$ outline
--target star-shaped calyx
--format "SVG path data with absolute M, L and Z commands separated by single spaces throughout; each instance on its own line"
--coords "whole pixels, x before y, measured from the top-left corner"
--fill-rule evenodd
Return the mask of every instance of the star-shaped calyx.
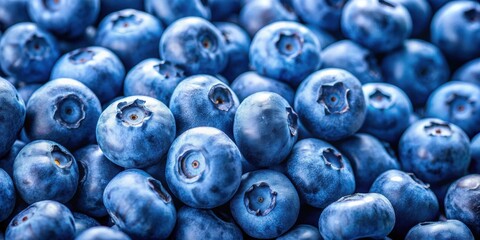
M 336 114 L 342 114 L 346 112 L 350 109 L 349 104 L 349 97 L 350 89 L 346 88 L 342 82 L 337 82 L 331 85 L 322 85 L 319 91 L 319 96 L 317 102 L 323 106 L 325 110 L 325 115 Z

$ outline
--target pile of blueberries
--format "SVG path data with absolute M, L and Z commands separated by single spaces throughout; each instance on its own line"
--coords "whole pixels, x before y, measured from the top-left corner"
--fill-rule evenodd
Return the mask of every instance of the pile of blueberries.
M 0 239 L 235 239 L 409 239 L 480 239 L 480 2 L 471 0 L 0 0 Z

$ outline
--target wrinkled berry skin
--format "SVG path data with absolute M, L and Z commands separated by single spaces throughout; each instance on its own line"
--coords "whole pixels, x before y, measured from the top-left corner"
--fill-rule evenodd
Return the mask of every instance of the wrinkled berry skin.
M 480 56 L 480 48 L 477 47 L 480 42 L 480 17 L 478 17 L 480 13 L 480 3 L 473 1 L 452 1 L 441 8 L 433 17 L 431 25 L 431 42 L 439 47 L 449 59 L 456 61 L 463 62 L 473 59 Z
M 213 24 L 206 20 L 198 17 L 185 17 L 174 22 L 166 29 L 162 36 L 159 44 L 160 48 L 160 58 L 177 65 L 184 69 L 188 75 L 201 74 L 216 74 L 221 72 L 227 64 L 227 55 L 225 49 L 225 41 L 221 33 Z
M 166 154 L 175 136 L 175 120 L 168 107 L 158 100 L 145 96 L 130 96 L 115 101 L 106 108 L 101 115 L 97 123 L 96 136 L 99 147 L 107 158 L 114 163 L 125 168 L 141 168 L 153 165 L 161 160 L 162 156 Z
M 173 92 L 170 100 L 169 107 L 175 117 L 177 129 L 177 135 L 179 135 L 187 130 L 195 127 L 206 126 L 217 128 L 221 130 L 229 136 L 233 137 L 233 126 L 235 114 L 239 105 L 239 100 L 235 93 L 224 83 L 212 76 L 206 75 L 195 75 L 185 79 L 179 83 Z
M 411 37 L 420 37 L 430 25 L 430 21 L 432 16 L 432 10 L 428 0 L 391 0 L 392 2 L 400 4 L 404 6 L 408 11 L 412 19 L 412 28 Z
M 338 150 L 328 143 L 314 138 L 308 138 L 300 141 L 296 143 L 291 153 L 286 162 L 286 174 L 295 186 L 299 194 L 306 203 L 317 208 L 324 208 L 341 197 L 354 193 L 355 189 L 355 178 L 349 160 L 342 155 Z
M 88 145 L 78 150 L 73 153 L 79 165 L 81 176 L 76 194 L 72 202 L 75 210 L 85 213 L 93 217 L 102 217 L 108 215 L 103 203 L 103 191 L 110 180 L 123 170 L 122 168 L 109 161 L 103 154 L 98 145 Z
M 470 157 L 471 155 L 471 161 L 470 170 L 472 173 L 476 173 L 480 174 L 480 133 L 478 134 L 472 138 L 470 146 L 471 152 Z M 0 166 L 1 168 L 1 164 Z
M 301 24 L 294 22 L 281 21 L 270 24 L 259 30 L 252 40 L 249 53 L 250 64 L 255 71 L 262 75 L 282 81 L 294 86 L 298 86 L 309 74 L 318 69 L 321 63 L 320 47 L 318 40 L 310 30 Z
M 338 0 L 334 1 L 326 0 L 291 0 L 292 4 L 296 13 L 306 22 L 327 30 L 334 32 L 340 32 L 340 21 L 342 12 L 347 0 Z
M 370 192 L 382 194 L 384 196 L 390 201 L 395 211 L 395 225 L 392 234 L 401 238 L 403 238 L 409 229 L 415 225 L 422 222 L 435 220 L 439 212 L 439 204 L 435 195 L 429 187 L 429 185 L 416 178 L 414 174 L 410 173 L 406 173 L 399 170 L 389 170 L 380 175 L 371 186 Z
M 478 104 L 480 101 L 480 86 L 473 83 L 456 81 L 452 81 L 444 84 L 435 90 L 430 96 L 427 102 L 425 115 L 429 117 L 441 119 L 455 124 L 464 130 L 466 134 L 471 137 L 480 132 L 480 105 Z
M 374 54 L 366 48 L 350 40 L 341 40 L 330 45 L 322 51 L 322 68 L 338 68 L 343 69 L 353 74 L 363 84 L 374 82 L 382 82 L 382 76 L 381 69 Z
M 125 9 L 110 14 L 105 17 L 99 25 L 95 39 L 95 44 L 109 49 L 119 57 L 123 63 L 126 69 L 130 69 L 143 60 L 149 58 L 159 58 L 158 54 L 159 48 L 158 43 L 163 32 L 163 27 L 160 21 L 150 14 L 140 11 L 132 9 Z
M 313 73 L 303 81 L 297 90 L 294 103 L 294 107 L 298 114 L 301 122 L 311 134 L 318 138 L 330 141 L 340 140 L 354 134 L 363 124 L 366 114 L 366 105 L 361 85 L 358 79 L 345 70 L 332 68 L 317 71 Z
M 1 104 L 0 113 L 0 132 L 2 133 L 2 137 L 0 139 L 0 157 L 5 156 L 9 152 L 24 124 L 26 113 L 26 108 L 23 100 L 19 96 L 17 91 L 13 85 L 6 80 L 0 77 L 0 100 Z
M 172 239 L 183 239 L 187 240 L 200 239 L 237 240 L 243 240 L 243 235 L 240 229 L 229 216 L 219 215 L 225 213 L 221 212 L 216 212 L 213 210 L 204 210 L 183 206 L 178 212 L 176 226 L 172 234 Z
M 154 15 L 160 19 L 165 25 L 170 25 L 175 21 L 181 18 L 193 16 L 196 17 L 200 17 L 209 20 L 211 16 L 211 12 L 208 6 L 208 1 L 202 0 L 145 0 L 145 5 L 146 11 Z
M 395 222 L 395 213 L 391 203 L 387 198 L 380 194 L 374 193 L 358 193 L 353 195 L 349 195 L 341 198 L 327 207 L 322 213 L 319 220 L 319 231 L 324 239 L 355 239 L 368 237 L 377 239 L 386 237 L 393 229 Z M 350 224 L 338 224 L 347 222 Z
M 407 9 L 400 4 L 385 0 L 369 0 L 365 1 L 348 1 L 345 6 L 341 18 L 341 23 L 342 31 L 345 36 L 362 45 L 377 53 L 383 53 L 391 51 L 400 46 L 406 38 L 410 36 L 412 29 L 412 23 L 410 15 Z
M 452 80 L 458 81 L 469 82 L 475 83 L 475 84 L 480 86 L 480 58 L 478 58 L 464 64 L 456 70 L 452 77 Z
M 430 222 L 426 222 L 420 223 L 415 226 L 409 230 L 408 234 L 406 235 L 405 240 L 421 240 L 425 239 L 448 240 L 474 240 L 475 238 L 470 230 L 465 224 L 460 221 L 456 220 L 445 220 L 447 221 Z
M 0 66 L 5 73 L 19 80 L 29 83 L 45 83 L 49 78 L 50 72 L 60 54 L 55 37 L 50 33 L 42 29 L 33 23 L 18 23 L 11 27 L 5 32 L 0 41 L 0 54 L 3 58 L 0 58 Z
M 142 95 L 151 97 L 159 100 L 166 105 L 168 105 L 172 94 L 177 85 L 186 77 L 183 70 L 170 62 L 152 58 L 142 61 L 131 69 L 126 76 L 124 83 L 124 88 L 123 92 L 125 96 Z
M 0 169 L 0 222 L 5 220 L 11 214 L 14 209 L 15 204 L 16 200 L 16 194 L 14 184 L 11 178 L 8 174 L 7 172 L 2 169 Z
M 302 224 L 294 227 L 288 232 L 281 236 L 276 239 L 279 240 L 321 240 L 323 239 L 320 234 L 317 228 L 310 225 L 306 225 Z
M 103 194 L 103 200 L 106 208 L 110 216 L 118 228 L 134 239 L 164 239 L 168 237 L 174 228 L 176 220 L 176 211 L 171 199 L 170 195 L 164 188 L 160 182 L 141 170 L 135 169 L 130 169 L 122 172 L 110 181 Z
M 367 107 L 367 112 L 365 121 L 361 129 L 362 132 L 368 133 L 382 140 L 396 145 L 404 131 L 410 126 L 410 122 L 405 120 L 405 118 L 413 114 L 413 108 L 410 100 L 406 94 L 399 88 L 394 85 L 386 83 L 372 83 L 363 85 L 363 90 Z
M 432 184 L 441 184 L 458 178 L 466 174 L 470 163 L 470 145 L 468 137 L 459 127 L 453 124 L 445 122 L 439 119 L 428 118 L 417 121 L 410 126 L 401 137 L 399 145 L 399 157 L 403 170 L 407 172 L 413 172 L 417 177 L 426 182 Z
M 480 203 L 478 200 L 480 197 L 480 174 L 472 174 L 462 177 L 451 184 L 445 197 L 445 211 L 447 219 L 456 219 L 461 221 L 466 224 L 476 237 L 480 237 L 480 213 L 478 210 L 480 207 Z
M 51 32 L 60 37 L 67 38 L 75 38 L 81 36 L 89 25 L 93 24 L 97 18 L 100 10 L 100 0 L 71 0 L 67 1 L 61 0 L 29 0 L 27 6 L 29 15 L 33 21 L 36 23 L 42 28 Z
M 294 99 L 295 95 L 295 91 L 287 84 L 273 79 L 262 76 L 257 73 L 253 71 L 248 71 L 238 76 L 230 85 L 232 89 L 236 94 L 241 102 L 246 98 L 251 95 L 258 92 L 264 91 L 273 92 L 278 94 L 282 96 L 289 104 L 293 106 Z
M 43 200 L 54 200 L 64 204 L 74 197 L 77 188 L 79 177 L 79 173 L 77 163 L 74 157 L 66 148 L 55 142 L 46 140 L 37 140 L 26 145 L 19 153 L 14 161 L 13 172 L 13 177 L 15 184 L 17 190 L 24 201 L 29 204 Z
M 414 40 L 406 40 L 402 47 L 392 52 L 385 57 L 382 62 L 382 70 L 385 81 L 402 89 L 408 95 L 414 106 L 423 106 L 427 100 L 430 93 L 434 91 L 439 86 L 448 80 L 450 72 L 447 62 L 442 53 L 437 47 L 430 43 L 422 40 Z
M 240 184 L 242 169 L 242 155 L 232 140 L 220 130 L 209 127 L 199 127 L 188 130 L 179 136 L 172 144 L 168 153 L 165 175 L 168 185 L 174 195 L 187 205 L 195 208 L 210 209 L 227 203 L 234 195 Z
M 275 93 L 267 92 L 259 92 L 247 97 L 240 105 L 236 113 L 233 128 L 234 138 L 238 147 L 247 161 L 258 167 L 262 167 L 275 166 L 284 160 L 290 152 L 298 137 L 298 117 L 293 109 L 284 98 Z
M 94 240 L 92 239 L 101 240 L 128 240 L 132 239 L 129 236 L 122 232 L 114 229 L 103 226 L 97 226 L 86 230 L 76 237 L 75 240 Z
M 5 235 L 6 239 L 49 239 L 56 240 L 73 239 L 75 235 L 75 228 L 73 215 L 69 209 L 59 202 L 48 200 L 36 202 L 29 206 L 14 217 L 8 226 Z
M 286 176 L 279 172 L 271 170 L 257 170 L 243 175 L 240 187 L 234 197 L 230 202 L 230 208 L 233 217 L 242 230 L 251 237 L 265 239 L 278 237 L 289 230 L 295 223 L 299 214 L 300 202 L 299 198 L 294 186 Z
M 125 74 L 125 70 L 122 63 L 116 55 L 106 48 L 92 46 L 94 47 L 81 48 L 70 52 L 62 56 L 57 62 L 52 70 L 51 79 L 64 78 L 71 78 L 81 82 L 91 89 L 102 103 L 108 102 L 117 96 L 121 91 Z
M 8 1 L 0 1 L 0 31 L 3 32 L 11 26 L 17 23 L 22 22 L 26 22 L 31 21 L 27 11 L 28 0 L 10 0 Z
M 84 214 L 76 212 L 72 212 L 74 218 L 75 224 L 75 236 L 77 236 L 81 234 L 84 231 L 88 229 L 93 227 L 100 226 L 100 223 L 96 220 Z
M 13 167 L 14 161 L 18 154 L 25 145 L 25 143 L 19 140 L 16 140 L 10 149 L 10 151 L 0 159 L 0 168 L 6 171 L 11 178 L 13 179 Z
M 400 165 L 394 154 L 390 153 L 391 149 L 387 149 L 385 145 L 380 142 L 377 138 L 367 134 L 356 134 L 335 144 L 341 152 L 349 161 L 355 177 L 355 185 L 356 187 L 355 192 L 359 192 L 364 193 L 368 192 L 375 179 L 384 172 L 391 169 L 400 169 Z
M 63 78 L 49 81 L 36 91 L 32 95 L 28 102 L 25 124 L 25 133 L 30 140 L 38 140 L 42 139 L 54 141 L 69 149 L 73 150 L 94 142 L 95 140 L 95 130 L 97 122 L 102 110 L 100 102 L 94 93 L 86 86 L 80 82 L 73 79 Z

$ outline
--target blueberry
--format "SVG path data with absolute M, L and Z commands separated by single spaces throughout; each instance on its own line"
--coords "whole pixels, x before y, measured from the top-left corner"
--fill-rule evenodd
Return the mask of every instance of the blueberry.
M 258 30 L 271 23 L 279 21 L 296 21 L 297 17 L 294 11 L 283 3 L 282 0 L 264 0 L 260 1 L 246 1 L 240 12 L 239 16 L 239 20 L 242 27 L 252 36 L 256 34 Z
M 58 36 L 65 38 L 76 38 L 83 34 L 88 26 L 94 23 L 98 16 L 100 9 L 100 0 L 30 0 L 28 3 L 28 13 L 32 20 L 42 28 L 51 32 Z
M 0 66 L 5 73 L 19 80 L 29 83 L 43 83 L 47 81 L 53 66 L 60 54 L 55 37 L 50 33 L 42 29 L 35 24 L 26 22 L 16 24 L 7 29 L 0 41 Z
M 478 134 L 472 138 L 470 146 L 471 152 L 471 164 L 470 168 L 471 172 L 480 174 L 480 133 Z
M 430 26 L 430 22 L 432 15 L 432 10 L 428 0 L 391 0 L 392 2 L 401 4 L 407 9 L 412 20 L 412 29 L 411 36 L 416 37 L 422 36 L 427 28 Z
M 93 227 L 86 230 L 76 237 L 75 240 L 128 240 L 132 239 L 129 236 L 122 232 L 114 229 L 103 226 L 96 226 L 98 227 Z
M 476 83 L 474 84 L 480 85 L 480 58 L 477 58 L 464 64 L 455 71 L 452 77 L 452 80 L 462 81 Z
M 96 220 L 84 214 L 83 214 L 76 212 L 72 212 L 73 215 L 75 223 L 75 236 L 77 236 L 81 234 L 84 231 L 88 229 L 93 227 L 100 226 L 100 223 Z
M 395 211 L 395 226 L 392 233 L 393 236 L 397 236 L 403 238 L 409 229 L 415 225 L 422 222 L 435 220 L 435 219 L 439 212 L 439 205 L 436 196 L 429 187 L 429 185 L 424 183 L 411 173 L 406 173 L 399 170 L 388 170 L 376 178 L 370 189 L 370 192 L 382 194 L 384 196 L 390 201 Z
M 298 225 L 293 228 L 288 232 L 281 236 L 276 239 L 278 240 L 322 240 L 322 238 L 317 228 L 310 225 L 305 225 L 301 224 L 303 225 Z
M 197 17 L 185 17 L 174 22 L 166 29 L 161 38 L 160 43 L 160 54 L 161 58 L 179 66 L 184 69 L 188 75 L 199 74 L 215 74 L 221 72 L 227 64 L 227 56 L 225 50 L 225 41 L 220 31 L 211 23 L 204 19 Z
M 207 0 L 144 0 L 146 10 L 160 19 L 164 24 L 169 25 L 175 21 L 184 17 L 194 16 L 195 17 L 201 17 L 206 19 L 210 19 L 211 15 L 210 9 L 208 5 L 209 1 Z
M 209 127 L 199 127 L 188 130 L 182 134 L 173 142 L 168 154 L 165 176 L 169 187 L 174 195 L 187 205 L 197 208 L 210 209 L 224 204 L 230 200 L 238 189 L 242 172 L 241 162 L 242 158 L 241 154 L 234 142 L 225 134 L 221 131 L 217 129 Z
M 45 200 L 43 201 L 36 202 L 29 206 L 14 217 L 7 227 L 5 235 L 6 239 L 63 239 L 74 239 L 75 230 L 74 219 L 72 214 L 68 208 L 62 204 L 55 201 Z
M 1 106 L 0 111 L 0 132 L 2 133 L 2 137 L 0 139 L 0 157 L 5 156 L 10 150 L 16 139 L 18 134 L 22 128 L 24 124 L 26 113 L 26 108 L 23 100 L 19 96 L 17 91 L 14 86 L 4 79 L 0 77 L 0 102 Z
M 258 92 L 246 98 L 240 105 L 235 116 L 234 127 L 234 138 L 236 143 L 246 160 L 255 166 L 262 167 L 273 166 L 280 163 L 287 157 L 291 150 L 297 139 L 298 121 L 298 117 L 296 113 L 284 98 L 275 93 L 267 92 Z M 268 142 L 268 145 L 263 145 Z
M 16 194 L 14 184 L 12 180 L 12 179 L 7 172 L 2 169 L 0 169 L 0 197 L 1 195 L 0 202 L 0 222 L 5 220 L 11 214 L 14 209 L 15 204 L 16 200 Z
M 330 31 L 336 32 L 340 32 L 340 22 L 342 11 L 344 7 L 348 0 L 292 0 L 293 6 L 296 12 L 301 19 L 308 23 Z
M 77 189 L 79 175 L 77 163 L 74 157 L 66 148 L 55 142 L 44 140 L 37 140 L 26 145 L 18 154 L 14 162 L 13 169 L 13 178 L 16 188 L 23 200 L 30 204 L 43 200 L 54 200 L 63 203 L 68 202 L 74 195 Z
M 330 141 L 339 140 L 352 135 L 359 130 L 363 123 L 366 115 L 366 105 L 360 81 L 347 71 L 339 69 L 332 68 L 330 69 L 324 69 L 313 73 L 303 81 L 297 90 L 295 98 L 294 107 L 297 112 L 302 123 L 313 136 Z
M 170 234 L 175 226 L 176 218 L 176 211 L 171 200 L 171 196 L 164 188 L 160 182 L 141 170 L 135 169 L 124 170 L 109 182 L 103 194 L 103 200 L 106 208 L 110 216 L 118 228 L 134 239 L 166 239 Z
M 243 174 L 240 187 L 234 197 L 230 202 L 230 209 L 235 220 L 243 231 L 251 237 L 265 239 L 278 237 L 289 230 L 293 226 L 297 219 L 299 213 L 300 203 L 299 198 L 294 186 L 286 176 L 276 171 L 270 170 L 260 170 Z
M 321 62 L 320 48 L 318 40 L 310 30 L 301 24 L 294 22 L 279 21 L 268 25 L 258 31 L 252 41 L 249 54 L 250 64 L 259 74 L 285 82 L 293 86 L 297 86 L 306 77 L 320 66 Z
M 130 69 L 143 60 L 149 58 L 159 58 L 158 54 L 159 48 L 158 43 L 163 32 L 163 27 L 159 20 L 147 13 L 133 9 L 125 9 L 107 15 L 101 22 L 98 28 L 95 40 L 95 44 L 109 49 L 117 55 L 122 61 L 126 69 Z
M 28 0 L 10 0 L 8 1 L 0 1 L 0 31 L 4 31 L 11 26 L 17 23 L 22 22 L 27 22 L 31 20 L 28 14 L 27 9 Z
M 472 174 L 460 178 L 450 185 L 445 198 L 445 211 L 447 219 L 456 219 L 461 221 L 467 225 L 476 237 L 480 237 L 480 213 L 478 210 L 480 207 L 480 203 L 478 200 L 480 196 L 480 174 Z
M 386 237 L 393 229 L 395 222 L 395 213 L 391 203 L 387 198 L 380 194 L 374 193 L 358 193 L 353 195 L 349 195 L 341 198 L 327 207 L 322 213 L 319 220 L 319 231 L 324 239 L 355 239 L 368 237 L 377 239 Z
M 91 89 L 102 103 L 108 102 L 117 96 L 121 91 L 125 74 L 125 70 L 122 64 L 116 55 L 109 50 L 102 47 L 89 47 L 87 48 L 80 48 L 66 54 L 59 59 L 52 70 L 51 75 L 51 79 L 64 78 L 71 78 L 81 82 Z
M 30 140 L 38 140 L 42 139 L 54 141 L 69 149 L 73 150 L 94 142 L 95 140 L 95 130 L 98 119 L 101 113 L 101 106 L 97 97 L 90 89 L 80 82 L 72 79 L 63 78 L 50 81 L 45 84 L 35 92 L 28 101 L 25 125 L 25 133 Z
M 467 135 L 456 125 L 437 119 L 430 118 L 417 121 L 409 127 L 401 137 L 399 145 L 399 157 L 403 171 L 412 172 L 423 181 L 432 184 L 441 184 L 458 178 L 466 174 L 470 163 L 470 144 Z
M 429 222 L 425 222 L 417 224 L 417 225 L 409 230 L 407 236 L 406 234 L 405 240 L 425 240 L 429 239 L 444 240 L 474 240 L 474 237 L 472 233 L 465 224 L 460 221 L 456 220 L 445 220 L 447 221 Z
M 221 212 L 213 210 L 204 210 L 183 206 L 178 212 L 177 224 L 173 233 L 172 234 L 172 238 L 177 239 L 209 239 L 240 240 L 244 238 L 241 231 L 230 216 L 226 215 L 225 212 Z
M 342 30 L 345 36 L 375 52 L 382 53 L 391 51 L 400 46 L 407 37 L 410 36 L 412 29 L 412 23 L 410 15 L 407 9 L 402 5 L 389 0 L 367 0 L 365 1 L 348 1 L 345 6 L 341 18 L 341 24 Z

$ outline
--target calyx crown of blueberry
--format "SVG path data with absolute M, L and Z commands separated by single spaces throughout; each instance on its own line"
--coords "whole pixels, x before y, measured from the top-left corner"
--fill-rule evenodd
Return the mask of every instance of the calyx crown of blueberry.
M 446 123 L 447 122 L 434 121 L 430 121 L 429 123 L 424 126 L 424 131 L 430 136 L 435 136 L 448 137 L 452 135 L 453 134 L 453 130 L 451 128 L 450 124 Z
M 181 176 L 183 181 L 190 182 L 195 182 L 200 179 L 203 174 L 207 168 L 206 164 L 206 159 L 202 152 L 194 149 L 191 149 L 186 151 L 179 156 L 177 165 L 179 176 Z
M 63 169 L 67 169 L 71 166 L 72 166 L 74 160 L 72 155 L 65 151 L 60 147 L 57 145 L 52 145 L 52 147 L 50 153 L 51 158 L 53 162 L 58 168 Z
M 222 111 L 229 111 L 232 107 L 234 104 L 232 94 L 230 90 L 225 86 L 222 84 L 217 84 L 213 86 L 212 86 L 208 94 L 210 101 L 214 104 L 216 108 Z
M 279 33 L 278 38 L 275 43 L 276 48 L 277 48 L 280 53 L 281 54 L 289 58 L 294 58 L 301 54 L 303 49 L 304 40 L 302 36 L 295 32 L 285 31 Z
M 421 186 L 426 189 L 430 188 L 430 185 L 426 183 L 424 183 L 421 179 L 417 178 L 415 174 L 413 173 L 407 173 L 408 176 L 415 182 Z
M 68 59 L 71 62 L 74 64 L 83 64 L 89 61 L 93 60 L 94 56 L 95 56 L 95 52 L 90 49 L 86 48 L 82 48 L 74 51 L 69 54 L 70 55 Z
M 286 107 L 287 117 L 288 125 L 291 137 L 292 136 L 296 136 L 298 132 L 298 116 L 296 112 L 290 107 Z
M 73 94 L 68 94 L 68 95 L 60 97 L 56 101 L 54 108 L 54 119 L 58 122 L 63 126 L 69 129 L 74 129 L 80 127 L 82 121 L 86 118 L 85 107 L 84 103 L 77 95 Z
M 35 60 L 42 60 L 44 57 L 49 48 L 49 46 L 47 42 L 44 37 L 34 34 L 25 42 L 26 46 L 25 50 L 26 50 L 28 55 L 30 59 Z
M 372 92 L 369 96 L 370 104 L 374 107 L 378 109 L 387 109 L 393 106 L 392 96 L 389 94 L 383 91 L 379 88 L 376 88 L 374 92 Z
M 146 121 L 150 119 L 153 113 L 153 112 L 148 109 L 145 105 L 146 101 L 139 99 L 137 99 L 130 103 L 125 101 L 118 103 L 117 107 L 117 111 L 116 118 L 123 123 L 128 126 L 141 126 Z
M 333 84 L 328 85 L 326 84 L 320 87 L 319 91 L 319 95 L 317 101 L 319 103 L 324 107 L 325 111 L 325 115 L 336 114 L 341 114 L 345 113 L 350 110 L 349 101 L 350 89 L 346 88 L 343 82 L 336 82 Z
M 184 77 L 184 70 L 183 70 L 178 66 L 174 64 L 169 61 L 161 61 L 160 63 L 153 66 L 154 70 L 157 72 L 166 79 L 172 79 Z
M 326 165 L 336 170 L 340 170 L 344 168 L 345 166 L 343 160 L 342 154 L 341 154 L 333 149 L 334 148 L 327 148 L 322 151 L 322 157 Z
M 276 200 L 278 193 L 272 190 L 269 185 L 265 182 L 260 182 L 250 186 L 247 190 L 244 195 L 244 203 L 248 212 L 257 216 L 265 216 L 269 214 L 276 206 Z
M 139 17 L 138 15 L 131 11 L 123 11 L 119 12 L 118 12 L 116 16 L 112 19 L 113 28 L 118 29 L 135 29 L 130 26 L 134 25 L 139 25 L 143 22 L 143 18 Z
M 172 200 L 170 195 L 166 192 L 161 183 L 157 180 L 153 178 L 148 178 L 147 181 L 148 187 L 165 203 L 170 203 L 171 201 Z
M 471 97 L 458 94 L 454 93 L 455 94 L 452 94 L 447 98 L 446 103 L 449 107 L 449 114 L 452 118 L 456 118 L 459 114 L 467 114 L 472 111 L 474 103 L 475 104 L 476 103 Z

